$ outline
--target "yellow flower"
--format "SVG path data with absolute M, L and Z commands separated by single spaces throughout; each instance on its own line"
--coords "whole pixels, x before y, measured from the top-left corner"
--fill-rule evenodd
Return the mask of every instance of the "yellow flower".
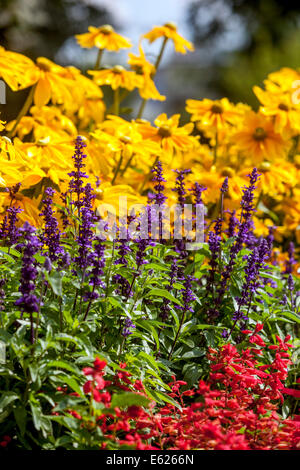
M 70 139 L 66 141 L 52 139 L 49 137 L 47 138 L 36 142 L 22 143 L 17 137 L 14 141 L 15 147 L 21 149 L 25 155 L 25 159 L 28 169 L 22 180 L 23 185 L 28 186 L 32 186 L 38 183 L 44 178 L 48 178 L 55 184 L 59 186 L 60 182 L 69 179 L 67 174 L 73 167 L 72 156 L 74 152 L 74 140 Z
M 89 48 L 96 47 L 100 49 L 106 49 L 110 51 L 118 51 L 123 48 L 131 48 L 132 46 L 128 39 L 116 33 L 111 25 L 104 25 L 97 28 L 91 25 L 88 29 L 89 33 L 80 34 L 75 36 L 80 46 L 84 48 Z
M 200 121 L 203 126 L 209 126 L 214 127 L 219 129 L 229 124 L 231 124 L 238 118 L 242 115 L 243 111 L 240 107 L 236 106 L 229 102 L 228 98 L 222 98 L 222 99 L 213 101 L 209 99 L 198 100 L 194 100 L 190 99 L 186 101 L 186 109 L 188 113 L 192 114 L 191 121 Z
M 139 130 L 144 138 L 145 139 L 149 139 L 160 144 L 163 151 L 162 158 L 165 153 L 168 158 L 178 152 L 185 152 L 195 147 L 199 143 L 196 137 L 190 135 L 194 127 L 193 123 L 189 123 L 179 128 L 179 123 L 180 115 L 177 114 L 168 119 L 166 114 L 164 113 L 156 118 L 154 122 L 156 127 L 152 127 L 149 123 L 142 121 L 139 125 Z
M 148 39 L 150 43 L 154 42 L 157 38 L 163 37 L 166 39 L 170 39 L 174 42 L 175 51 L 179 53 L 185 54 L 187 50 L 193 51 L 194 47 L 192 43 L 183 38 L 182 36 L 177 33 L 177 27 L 174 23 L 170 22 L 165 24 L 162 26 L 156 26 L 150 31 L 142 36 L 142 38 Z
M 23 68 L 23 79 L 21 88 L 25 88 L 29 86 L 35 85 L 33 92 L 33 101 L 36 106 L 41 107 L 47 104 L 51 99 L 54 104 L 58 104 L 66 107 L 74 102 L 73 92 L 76 82 L 67 70 L 44 57 L 39 57 L 36 61 L 36 65 L 32 62 Z
M 113 185 L 109 182 L 105 182 L 100 184 L 99 188 L 95 190 L 96 198 L 95 202 L 95 206 L 99 211 L 101 205 L 101 210 L 107 210 L 108 212 L 112 212 L 110 206 L 113 206 L 116 215 L 119 216 L 119 197 L 121 196 L 127 198 L 127 207 L 129 211 L 130 206 L 136 204 L 141 204 L 146 203 L 146 198 L 136 193 L 131 186 L 124 184 L 117 185 Z
M 104 103 L 101 98 L 93 97 L 88 97 L 90 98 L 85 98 L 80 107 L 78 111 L 79 125 L 79 129 L 85 129 L 92 124 L 90 122 L 97 123 L 102 122 L 104 118 L 106 108 Z
M 34 141 L 42 140 L 48 137 L 65 139 L 69 137 L 75 137 L 77 133 L 76 127 L 75 126 L 71 119 L 64 115 L 59 108 L 47 106 L 40 107 L 33 106 L 30 110 L 31 116 L 23 116 L 20 121 L 17 127 L 17 136 L 21 139 L 33 132 Z M 7 126 L 7 130 L 10 131 L 13 127 L 16 121 L 11 121 Z
M 280 157 L 286 157 L 290 144 L 287 140 L 284 140 L 283 136 L 275 132 L 273 122 L 262 114 L 249 111 L 246 115 L 241 129 L 233 135 L 233 139 L 238 149 L 245 153 L 248 156 L 252 158 L 254 162 L 264 159 L 274 159 Z
M 40 210 L 38 206 L 41 199 L 41 195 L 39 198 L 29 197 L 25 196 L 22 192 L 18 192 L 14 197 L 12 206 L 20 207 L 22 210 L 18 216 L 19 220 L 23 222 L 27 221 L 31 224 L 37 227 L 41 224 L 41 219 L 39 216 Z M 0 193 L 0 207 L 2 207 L 2 211 L 5 211 L 7 207 L 11 206 L 11 199 L 8 192 Z
M 289 68 L 285 67 L 268 75 L 268 79 L 264 80 L 265 89 L 271 92 L 274 93 L 290 92 L 293 87 L 293 83 L 300 79 L 300 75 L 299 71 Z M 296 83 L 297 88 L 299 88 L 299 84 Z
M 4 48 L 0 46 L 0 76 L 9 86 L 14 92 L 22 88 L 24 88 L 29 85 L 24 86 L 24 81 L 26 80 L 26 76 L 24 76 L 25 71 L 29 68 L 33 68 L 34 64 L 32 60 L 23 55 L 18 53 L 5 50 Z
M 298 180 L 297 173 L 296 169 L 293 164 L 283 159 L 277 159 L 271 163 L 271 162 L 266 160 L 262 162 L 258 166 L 258 170 L 261 176 L 257 185 L 258 189 L 267 195 L 276 199 L 279 195 L 283 195 L 287 192 L 288 188 L 296 186 Z M 251 170 L 249 168 L 249 173 Z
M 81 74 L 80 70 L 72 66 L 65 67 L 70 79 L 74 81 L 74 86 L 72 90 L 73 101 L 72 103 L 68 103 L 69 105 L 67 109 L 68 114 L 76 113 L 86 101 L 90 99 L 96 103 L 100 101 L 103 97 L 103 93 L 101 89 L 93 80 Z
M 124 69 L 124 67 L 118 65 L 110 69 L 105 69 L 97 71 L 89 70 L 88 73 L 93 76 L 94 81 L 99 85 L 110 85 L 113 90 L 121 87 L 127 89 L 131 91 L 135 88 L 139 88 L 143 86 L 143 80 L 142 76 L 138 75 L 133 71 L 128 71 Z
M 253 91 L 263 106 L 260 108 L 260 112 L 266 116 L 274 117 L 274 131 L 280 133 L 286 131 L 288 132 L 299 133 L 300 129 L 300 105 L 293 103 L 292 96 L 294 90 L 291 88 L 287 93 L 272 93 L 268 91 L 265 91 L 254 85 Z
M 8 137 L 4 136 L 0 136 L 0 155 L 5 157 L 8 161 L 18 162 L 21 166 L 24 162 L 24 153 L 20 150 L 16 149 L 12 141 Z M 4 169 L 3 167 L 2 170 Z
M 138 127 L 133 123 L 129 123 L 121 118 L 113 116 L 108 116 L 108 120 L 104 122 L 100 127 L 90 134 L 104 146 L 104 147 L 115 155 L 121 155 L 123 164 L 121 170 L 121 175 L 124 173 L 130 163 L 133 162 L 132 157 L 136 160 L 140 161 L 141 157 L 149 161 L 149 156 L 154 155 L 158 155 L 160 152 L 160 148 L 158 144 L 150 140 L 144 140 L 142 135 L 137 131 Z
M 139 93 L 142 98 L 147 100 L 150 99 L 163 101 L 167 98 L 160 94 L 156 87 L 152 77 L 154 76 L 156 71 L 155 66 L 146 59 L 144 52 L 140 44 L 139 48 L 140 56 L 129 53 L 129 58 L 128 62 L 133 70 L 138 74 L 142 75 L 144 81 L 143 86 L 139 89 Z
M 284 223 L 282 227 L 278 227 L 278 232 L 288 237 L 296 236 L 297 243 L 300 243 L 300 206 L 299 202 L 300 198 L 300 188 L 293 188 L 293 199 L 288 195 L 283 201 L 276 209 L 282 211 L 284 215 Z

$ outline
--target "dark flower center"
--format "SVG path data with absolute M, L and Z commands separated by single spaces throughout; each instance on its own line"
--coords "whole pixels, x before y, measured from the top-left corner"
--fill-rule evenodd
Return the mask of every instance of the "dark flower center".
M 211 112 L 215 114 L 221 114 L 223 113 L 223 109 L 222 106 L 221 106 L 217 104 L 213 104 L 211 108 Z
M 260 127 L 257 127 L 254 132 L 253 134 L 253 138 L 257 141 L 261 141 L 265 139 L 267 136 L 267 134 L 264 128 Z
M 164 26 L 169 28 L 175 31 L 177 30 L 177 25 L 173 22 L 169 22 L 165 24 L 164 25 Z
M 280 110 L 287 111 L 289 110 L 288 106 L 283 103 L 280 103 L 278 107 Z
M 167 125 L 162 125 L 158 130 L 158 134 L 162 137 L 170 137 L 171 135 L 171 131 L 169 126 Z
M 105 35 L 108 35 L 115 31 L 114 30 L 112 26 L 110 25 L 105 25 L 100 28 L 100 32 Z
M 221 175 L 227 177 L 225 176 L 232 177 L 233 177 L 235 172 L 234 171 L 231 167 L 225 167 L 222 172 Z

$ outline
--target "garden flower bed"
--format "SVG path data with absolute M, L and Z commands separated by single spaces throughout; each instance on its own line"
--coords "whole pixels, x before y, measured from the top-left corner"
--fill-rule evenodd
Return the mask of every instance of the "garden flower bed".
M 121 66 L 102 67 L 106 52 L 131 47 L 131 42 L 106 25 L 76 37 L 82 48 L 98 48 L 95 68 L 84 74 L 73 66 L 62 67 L 41 56 L 35 63 L 23 55 L 0 48 L 0 76 L 14 92 L 28 87 L 28 97 L 15 120 L 7 123 L 1 114 L 0 165 L 0 447 L 4 449 L 53 450 L 299 450 L 300 424 L 297 405 L 300 394 L 298 377 L 300 284 L 298 275 L 299 209 L 299 156 L 300 106 L 296 85 L 300 72 L 286 68 L 272 74 L 265 80 L 264 89 L 253 88 L 262 105 L 256 113 L 246 104 L 232 104 L 228 100 L 188 99 L 185 107 L 192 120 L 184 124 L 179 114 L 169 117 L 163 113 L 151 123 L 141 118 L 148 100 L 165 100 L 153 82 L 167 43 L 171 42 L 179 54 L 193 50 L 193 45 L 178 34 L 175 24 L 168 23 L 142 35 L 138 55 L 128 53 L 129 70 Z M 148 61 L 142 44 L 161 40 L 161 50 L 154 64 Z M 142 101 L 128 118 L 122 101 L 137 90 Z

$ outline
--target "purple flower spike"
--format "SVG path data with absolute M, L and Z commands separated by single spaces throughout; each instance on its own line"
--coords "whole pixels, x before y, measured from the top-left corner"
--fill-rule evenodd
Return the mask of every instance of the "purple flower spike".
M 191 170 L 187 169 L 183 170 L 175 170 L 178 176 L 176 177 L 175 188 L 172 189 L 172 191 L 177 192 L 178 196 L 178 202 L 183 208 L 186 198 L 185 181 L 185 176 L 190 173 L 191 173 Z
M 220 190 L 223 194 L 227 192 L 228 192 L 229 187 L 228 184 L 228 176 L 227 176 L 224 181 Z
M 157 183 L 154 187 L 156 193 L 153 198 L 154 202 L 160 206 L 164 204 L 164 203 L 167 198 L 163 193 L 164 189 L 164 186 L 165 185 L 161 184 L 167 181 L 163 178 L 163 174 L 162 165 L 160 161 L 158 161 L 153 169 L 151 170 L 154 174 L 152 181 L 157 182 Z
M 85 167 L 83 160 L 88 156 L 85 154 L 83 154 L 83 149 L 86 145 L 83 140 L 81 136 L 77 136 L 75 143 L 75 153 L 73 157 L 74 162 L 75 170 L 67 174 L 72 178 L 69 184 L 69 191 L 71 194 L 74 193 L 76 194 L 76 200 L 72 202 L 78 210 L 79 214 L 82 206 L 83 206 L 83 202 L 81 196 L 84 191 L 83 182 L 83 178 L 88 178 L 88 175 L 84 172 L 80 170 Z
M 34 256 L 41 248 L 41 243 L 36 235 L 36 229 L 27 222 L 26 221 L 21 229 L 20 227 L 20 232 L 23 236 L 24 241 L 17 246 L 17 248 L 23 250 L 21 277 L 19 290 L 23 295 L 14 303 L 22 309 L 22 315 L 25 311 L 30 314 L 31 326 L 31 342 L 34 343 L 34 335 L 32 314 L 39 311 L 40 305 L 40 301 L 34 293 L 36 287 L 35 283 L 38 273 Z
M 122 336 L 126 337 L 125 338 L 132 334 L 134 332 L 130 329 L 134 329 L 136 328 L 131 319 L 127 317 L 124 322 L 124 327 L 122 331 Z
M 39 214 L 44 218 L 45 226 L 42 233 L 41 238 L 41 242 L 47 247 L 45 252 L 52 262 L 58 259 L 62 255 L 64 254 L 64 250 L 60 243 L 60 239 L 61 235 L 60 231 L 58 227 L 58 220 L 54 216 L 55 212 L 52 208 L 53 202 L 53 196 L 56 192 L 50 187 L 45 190 L 46 198 L 42 201 L 44 205 L 43 211 Z

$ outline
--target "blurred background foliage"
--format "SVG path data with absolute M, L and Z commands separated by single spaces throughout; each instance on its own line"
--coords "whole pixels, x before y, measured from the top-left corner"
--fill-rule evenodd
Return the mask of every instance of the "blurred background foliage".
M 183 12 L 182 23 L 178 24 L 178 32 L 186 36 L 182 30 L 184 23 L 189 40 L 193 41 L 196 49 L 194 53 L 183 55 L 168 54 L 157 77 L 157 85 L 162 94 L 167 94 L 167 102 L 153 102 L 148 106 L 146 117 L 151 118 L 164 110 L 168 113 L 184 112 L 185 99 L 190 98 L 200 99 L 206 97 L 214 99 L 226 96 L 233 102 L 244 101 L 257 108 L 258 102 L 252 92 L 252 86 L 256 84 L 261 85 L 267 74 L 284 66 L 297 68 L 300 64 L 300 1 L 258 0 L 172 0 L 173 4 L 180 3 Z M 75 40 L 73 35 L 85 32 L 88 26 L 109 23 L 126 36 L 131 36 L 125 23 L 117 12 L 120 5 L 125 9 L 133 0 L 51 0 L 0 0 L 0 44 L 8 49 L 21 52 L 34 59 L 39 56 L 45 56 L 63 65 L 73 64 L 84 69 L 93 66 L 96 52 L 80 49 Z M 137 28 L 141 24 L 140 34 L 145 32 L 145 2 L 152 2 L 154 8 L 160 5 L 161 24 L 173 19 L 162 3 L 151 0 L 144 0 L 139 2 L 135 2 L 138 6 L 134 20 Z M 4 119 L 12 118 L 26 96 L 27 90 L 13 94 L 7 93 L 10 106 Z M 108 63 L 126 62 L 126 54 L 107 58 Z M 146 53 L 151 50 L 145 45 Z

